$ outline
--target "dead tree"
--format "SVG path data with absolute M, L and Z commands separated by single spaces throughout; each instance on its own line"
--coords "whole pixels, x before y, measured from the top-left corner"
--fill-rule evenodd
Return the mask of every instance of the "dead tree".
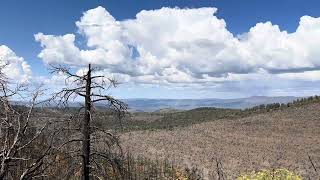
M 3 70 L 6 66 L 8 64 L 3 64 L 5 65 L 0 65 L 0 89 L 6 88 L 4 86 L 7 84 L 5 74 L 4 76 Z M 0 61 L 1 63 L 1 59 Z
M 32 96 L 30 104 L 20 107 L 12 105 L 10 100 L 21 93 L 22 90 L 26 90 L 24 86 L 17 86 L 13 89 L 9 88 L 8 80 L 0 70 L 0 109 L 1 107 L 0 116 L 0 180 L 5 179 L 19 179 L 24 180 L 42 176 L 45 174 L 46 164 L 45 162 L 51 151 L 52 147 L 50 143 L 46 144 L 47 145 L 40 148 L 35 146 L 39 145 L 39 138 L 43 137 L 45 131 L 47 127 L 48 123 L 44 123 L 38 124 L 39 122 L 33 115 L 33 111 L 38 102 L 37 99 L 41 92 L 42 91 L 36 91 Z M 37 154 L 32 154 L 35 149 L 37 149 Z M 37 120 L 37 125 L 32 121 Z
M 84 99 L 84 107 L 82 107 L 84 110 L 83 119 L 81 129 L 82 139 L 81 137 L 82 145 L 81 153 L 82 159 L 82 178 L 85 180 L 89 180 L 90 177 L 93 177 L 91 169 L 91 162 L 96 162 L 90 157 L 95 156 L 99 156 L 103 158 L 110 158 L 105 156 L 105 153 L 97 152 L 92 152 L 91 146 L 92 146 L 91 140 L 91 136 L 94 131 L 99 129 L 91 126 L 92 115 L 94 104 L 99 102 L 104 103 L 111 109 L 115 110 L 119 118 L 122 118 L 124 116 L 127 109 L 127 105 L 121 101 L 116 99 L 111 96 L 102 94 L 112 87 L 116 87 L 117 83 L 114 79 L 109 78 L 102 75 L 95 75 L 94 73 L 97 69 L 91 67 L 90 63 L 86 72 L 81 75 L 75 74 L 77 73 L 72 73 L 70 69 L 62 66 L 58 67 L 52 66 L 51 73 L 61 73 L 66 76 L 66 87 L 59 92 L 53 95 L 53 99 L 58 101 L 58 105 L 68 106 L 69 100 L 79 98 L 79 97 Z M 104 134 L 111 137 L 114 138 L 110 133 L 101 130 Z M 70 142 L 78 141 L 78 139 L 74 139 L 69 141 Z

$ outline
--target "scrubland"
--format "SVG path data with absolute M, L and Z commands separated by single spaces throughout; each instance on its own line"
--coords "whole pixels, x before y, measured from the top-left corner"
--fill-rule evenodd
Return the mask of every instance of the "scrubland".
M 234 179 L 242 173 L 256 170 L 265 169 L 285 168 L 295 172 L 307 179 L 319 179 L 320 161 L 320 103 L 309 103 L 304 105 L 291 107 L 259 113 L 254 113 L 245 117 L 231 118 L 214 118 L 202 123 L 195 123 L 189 126 L 175 127 L 168 129 L 133 131 L 123 133 L 120 138 L 122 146 L 128 150 L 134 155 L 147 157 L 154 160 L 168 159 L 177 164 L 184 165 L 187 167 L 196 167 L 202 170 L 205 178 L 210 179 L 218 178 L 218 172 L 224 174 L 225 179 Z
M 275 173 L 285 173 L 290 175 L 290 180 L 309 179 L 319 179 L 320 159 L 320 97 L 314 97 L 287 104 L 280 104 L 264 105 L 244 110 L 234 109 L 200 108 L 187 111 L 165 111 L 128 113 L 125 119 L 120 120 L 113 117 L 112 112 L 96 108 L 92 117 L 92 130 L 101 130 L 92 132 L 92 149 L 96 152 L 102 152 L 93 157 L 92 173 L 96 173 L 91 179 L 130 179 L 134 180 L 147 179 L 163 180 L 171 179 L 186 180 L 217 179 L 221 180 L 238 179 L 258 179 L 254 177 L 265 175 L 272 179 Z M 81 179 L 81 155 L 79 151 L 81 144 L 81 134 L 77 131 L 81 128 L 82 113 L 75 108 L 64 109 L 36 107 L 31 115 L 28 132 L 21 140 L 37 137 L 32 143 L 27 143 L 28 147 L 13 160 L 22 160 L 14 163 L 6 174 L 7 179 L 17 179 L 31 165 L 30 177 L 38 177 L 39 172 L 48 179 Z M 40 156 L 39 168 L 34 171 L 32 166 Z M 46 129 L 39 135 L 39 130 L 45 122 L 49 123 Z M 13 106 L 14 110 L 24 112 L 25 106 Z M 0 147 L 6 147 L 0 143 Z M 50 151 L 45 150 L 48 146 Z M 44 152 L 45 156 L 40 155 Z

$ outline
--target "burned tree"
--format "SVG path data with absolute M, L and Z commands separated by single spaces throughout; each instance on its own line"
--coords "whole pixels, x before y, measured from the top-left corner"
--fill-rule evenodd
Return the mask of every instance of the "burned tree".
M 3 70 L 7 65 L 8 64 L 3 64 L 2 66 L 0 63 L 0 87 L 1 89 L 6 88 L 5 86 L 7 83 L 6 78 L 3 72 Z
M 5 179 L 19 179 L 24 180 L 44 176 L 46 168 L 48 167 L 46 161 L 52 149 L 49 139 L 44 143 L 43 138 L 49 134 L 44 135 L 44 133 L 47 129 L 49 123 L 45 122 L 40 123 L 40 120 L 33 116 L 34 108 L 38 103 L 37 98 L 41 95 L 41 91 L 35 91 L 32 93 L 32 97 L 29 104 L 17 106 L 12 104 L 12 100 L 17 96 L 21 97 L 23 93 L 26 93 L 26 86 L 16 85 L 10 82 L 0 70 L 0 109 L 1 107 L 0 116 L 0 180 Z M 3 69 L 6 66 L 2 66 Z
M 90 63 L 86 72 L 81 75 L 76 74 L 71 72 L 70 68 L 60 67 L 52 67 L 52 73 L 59 73 L 65 75 L 66 79 L 66 87 L 54 95 L 53 99 L 58 101 L 58 105 L 68 106 L 68 102 L 72 99 L 79 98 L 84 98 L 84 106 L 80 109 L 83 110 L 83 119 L 81 123 L 81 136 L 82 136 L 80 140 L 82 144 L 81 152 L 82 162 L 81 164 L 82 168 L 82 178 L 85 180 L 89 180 L 89 178 L 94 176 L 92 173 L 92 167 L 91 162 L 98 163 L 91 157 L 96 156 L 110 160 L 110 156 L 105 152 L 98 152 L 98 150 L 93 151 L 91 148 L 92 146 L 92 139 L 91 135 L 95 132 L 98 131 L 109 137 L 113 143 L 117 143 L 116 138 L 110 133 L 100 129 L 91 125 L 92 116 L 94 105 L 99 102 L 108 105 L 108 110 L 114 110 L 118 118 L 122 118 L 124 116 L 127 109 L 127 105 L 119 100 L 116 99 L 111 96 L 102 94 L 113 87 L 116 87 L 117 83 L 114 79 L 109 78 L 102 75 L 95 75 L 94 72 L 98 70 L 91 67 Z M 65 143 L 74 142 L 78 141 L 80 139 L 72 139 Z

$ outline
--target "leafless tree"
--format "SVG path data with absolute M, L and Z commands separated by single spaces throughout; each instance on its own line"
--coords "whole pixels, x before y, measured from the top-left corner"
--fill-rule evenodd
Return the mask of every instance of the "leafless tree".
M 125 114 L 127 109 L 127 105 L 121 101 L 116 99 L 111 96 L 103 94 L 112 87 L 116 87 L 117 83 L 114 79 L 109 78 L 102 75 L 95 75 L 97 68 L 92 68 L 89 63 L 87 71 L 81 75 L 74 73 L 68 68 L 60 66 L 58 67 L 52 65 L 51 72 L 62 74 L 66 77 L 66 87 L 54 95 L 52 99 L 56 100 L 59 105 L 67 106 L 71 99 L 82 98 L 84 99 L 84 106 L 79 110 L 83 110 L 83 119 L 81 123 L 81 139 L 72 139 L 66 142 L 65 144 L 72 142 L 76 142 L 80 140 L 82 144 L 81 154 L 82 160 L 81 167 L 82 165 L 82 178 L 85 180 L 89 180 L 90 177 L 95 177 L 96 175 L 92 172 L 102 171 L 101 166 L 95 157 L 109 161 L 113 158 L 109 148 L 112 145 L 118 145 L 118 140 L 114 135 L 90 124 L 93 116 L 93 110 L 97 102 L 104 104 L 108 106 L 108 110 L 113 110 L 120 120 Z M 103 146 L 96 146 L 93 149 L 93 142 L 102 143 L 101 141 L 96 141 L 100 135 L 105 143 Z
M 2 64 L 4 65 L 0 65 L 0 87 L 1 89 L 5 88 L 4 84 L 5 86 L 7 84 L 5 74 L 4 76 L 3 69 L 8 65 L 6 64 Z
M 12 90 L 9 86 L 8 80 L 1 71 L 4 66 L 2 66 L 0 70 L 0 93 L 1 91 L 0 102 L 0 109 L 1 107 L 0 116 L 0 180 L 5 179 L 30 179 L 34 177 L 44 176 L 44 172 L 46 168 L 46 164 L 45 161 L 52 149 L 51 143 L 53 142 L 52 140 L 46 145 L 42 144 L 40 148 L 39 140 L 42 136 L 48 125 L 48 123 L 43 123 L 36 126 L 33 120 L 33 111 L 38 102 L 37 99 L 41 93 L 41 91 L 35 91 L 32 96 L 29 106 L 20 106 L 20 107 L 12 105 L 11 98 L 20 95 L 21 90 L 25 90 L 24 86 L 18 86 Z

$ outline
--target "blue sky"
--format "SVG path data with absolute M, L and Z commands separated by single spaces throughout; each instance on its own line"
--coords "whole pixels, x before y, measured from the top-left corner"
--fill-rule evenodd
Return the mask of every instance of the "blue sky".
M 226 29 L 235 36 L 248 33 L 252 27 L 255 27 L 257 23 L 270 21 L 274 25 L 278 25 L 281 31 L 286 31 L 290 34 L 295 32 L 302 16 L 320 17 L 320 1 L 314 0 L 302 1 L 304 0 L 270 0 L 266 1 L 252 0 L 154 0 L 138 0 L 134 1 L 120 0 L 89 0 L 85 1 L 47 0 L 1 0 L 0 11 L 0 45 L 5 45 L 15 52 L 17 56 L 22 57 L 31 67 L 33 76 L 40 76 L 49 77 L 46 67 L 44 64 L 45 58 L 39 58 L 38 55 L 45 47 L 41 47 L 42 40 L 36 41 L 34 35 L 40 32 L 46 35 L 50 35 L 61 36 L 66 34 L 73 33 L 76 37 L 76 45 L 85 49 L 87 38 L 79 33 L 79 27 L 74 23 L 80 19 L 85 11 L 101 6 L 118 21 L 124 21 L 128 19 L 135 19 L 136 14 L 143 10 L 152 10 L 159 9 L 163 7 L 197 9 L 203 7 L 215 7 L 219 11 L 214 15 L 219 19 L 223 19 L 226 24 Z M 311 79 L 301 79 L 293 74 L 284 75 L 289 78 L 280 82 L 274 82 L 278 77 L 272 77 L 269 79 L 263 79 L 260 84 L 250 83 L 249 80 L 226 82 L 216 82 L 205 81 L 211 85 L 194 88 L 187 84 L 197 84 L 192 81 L 180 82 L 162 86 L 156 83 L 138 83 L 138 81 L 133 84 L 127 85 L 123 85 L 118 89 L 111 93 L 123 98 L 198 98 L 212 97 L 225 98 L 238 97 L 256 95 L 295 95 L 299 93 L 305 95 L 315 94 L 318 90 L 318 79 L 313 77 L 318 75 L 309 73 Z M 261 69 L 269 70 L 264 66 L 256 68 L 260 70 L 244 72 L 248 74 L 260 72 Z M 318 69 L 317 62 L 310 60 L 311 64 L 309 68 Z M 295 68 L 297 63 L 288 68 L 289 73 Z M 190 70 L 182 72 L 187 73 L 191 72 L 197 75 L 198 71 L 194 72 Z M 136 47 L 140 46 L 139 40 L 135 40 L 137 43 Z M 229 73 L 239 73 L 237 69 Z M 218 76 L 226 76 L 226 73 L 216 75 Z M 174 68 L 182 67 L 181 63 Z M 208 72 L 202 73 L 202 76 L 208 74 Z M 277 85 L 273 86 L 267 84 L 273 83 Z M 301 66 L 302 69 L 307 67 Z

